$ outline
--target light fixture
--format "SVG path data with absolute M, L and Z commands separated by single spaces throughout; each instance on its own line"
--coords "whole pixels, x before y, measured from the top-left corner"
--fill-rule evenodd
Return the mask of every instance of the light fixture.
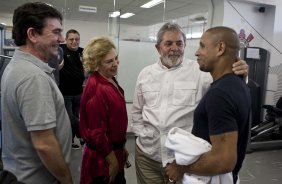
M 111 13 L 110 12 L 109 17 L 117 17 L 121 14 L 120 13 L 119 11 L 116 11 Z
M 192 38 L 201 38 L 201 37 L 203 33 L 201 32 L 192 32 Z
M 136 14 L 132 13 L 126 13 L 122 15 L 121 14 L 120 18 L 128 18 Z
M 194 24 L 202 24 L 206 23 L 207 20 L 206 17 L 202 16 L 197 16 L 199 17 L 190 18 L 189 20 Z
M 79 11 L 83 12 L 96 13 L 97 13 L 97 7 L 89 6 L 83 6 L 79 5 Z
M 191 33 L 187 33 L 186 36 L 187 39 L 191 39 L 192 38 L 192 34 Z
M 164 2 L 164 0 L 152 0 L 147 3 L 142 5 L 141 8 L 150 8 Z
M 48 3 L 44 3 L 47 5 L 51 7 L 53 7 L 53 5 Z
M 201 32 L 193 32 L 191 33 L 187 33 L 186 36 L 187 39 L 197 38 L 201 38 L 201 37 L 203 33 Z

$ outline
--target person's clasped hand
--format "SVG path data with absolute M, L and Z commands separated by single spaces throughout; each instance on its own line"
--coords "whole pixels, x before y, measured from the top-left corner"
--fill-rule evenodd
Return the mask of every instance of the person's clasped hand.
M 114 182 L 115 180 L 115 178 L 118 172 L 119 168 L 118 162 L 114 152 L 112 151 L 106 158 L 107 161 L 109 165 L 109 184 Z
M 173 163 L 167 164 L 167 165 L 165 169 L 165 173 L 167 177 L 169 182 L 172 183 L 176 183 L 176 182 L 181 180 L 182 179 L 184 174 L 180 165 L 177 165 L 175 161 L 171 162 Z
M 125 168 L 127 168 L 131 167 L 131 164 L 128 159 L 129 154 L 127 149 L 125 148 L 124 147 L 125 161 L 126 161 L 124 167 Z

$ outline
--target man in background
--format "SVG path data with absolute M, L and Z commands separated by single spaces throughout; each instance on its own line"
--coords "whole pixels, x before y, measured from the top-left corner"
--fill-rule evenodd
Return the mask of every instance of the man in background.
M 79 47 L 80 41 L 80 35 L 78 31 L 72 29 L 66 32 L 66 44 L 62 44 L 59 46 L 63 49 L 64 57 L 64 64 L 59 73 L 59 86 L 60 90 L 64 97 L 65 105 L 71 122 L 72 132 L 72 148 L 77 149 L 81 147 L 74 142 L 74 137 L 80 138 L 79 129 L 79 115 L 80 103 L 81 95 L 83 90 L 84 74 L 83 63 L 82 56 L 83 48 Z M 83 144 L 83 140 L 81 139 L 80 143 Z
M 70 160 L 71 152 L 71 131 L 70 122 L 64 104 L 63 98 L 56 84 L 53 74 L 54 69 L 48 66 L 47 62 L 58 55 L 59 44 L 64 41 L 62 34 L 62 14 L 51 6 L 44 3 L 36 2 L 38 3 L 27 3 L 19 7 L 14 11 L 12 36 L 18 48 L 15 52 L 13 57 L 5 69 L 1 82 L 1 98 L 3 145 L 2 156 L 4 169 L 14 174 L 20 182 L 27 183 L 55 184 L 59 183 L 64 184 L 71 184 L 73 183 L 68 164 Z
M 205 96 L 201 100 L 194 113 L 194 122 L 192 132 L 195 136 L 199 137 L 211 143 L 212 147 L 211 150 L 201 155 L 197 161 L 190 165 L 184 166 L 178 165 L 174 162 L 166 167 L 166 174 L 170 180 L 176 181 L 180 181 L 184 173 L 208 176 L 212 176 L 232 172 L 234 184 L 238 181 L 238 174 L 244 160 L 248 141 L 249 123 L 249 116 L 251 105 L 250 93 L 245 81 L 240 77 L 235 75 L 232 70 L 232 66 L 237 60 L 239 48 L 239 41 L 237 33 L 233 29 L 226 27 L 215 27 L 209 29 L 201 36 L 199 49 L 196 52 L 197 60 L 201 71 L 209 72 L 213 78 L 213 82 Z

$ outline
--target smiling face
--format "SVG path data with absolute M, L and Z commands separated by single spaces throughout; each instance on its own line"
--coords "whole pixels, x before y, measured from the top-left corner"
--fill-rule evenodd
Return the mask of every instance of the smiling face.
M 80 40 L 80 35 L 76 33 L 69 33 L 67 36 L 66 40 L 66 44 L 68 48 L 69 49 L 73 51 L 75 51 L 79 48 Z
M 46 62 L 53 58 L 58 56 L 59 51 L 58 50 L 59 44 L 64 41 L 64 37 L 62 35 L 62 27 L 61 23 L 59 19 L 51 18 L 47 18 L 46 21 L 45 26 L 43 29 L 42 34 L 35 33 L 36 36 L 33 38 L 34 46 L 35 49 L 37 53 L 36 55 L 42 60 Z
M 162 40 L 156 47 L 160 55 L 161 60 L 162 64 L 166 66 L 168 68 L 170 68 L 174 66 L 177 66 L 182 63 L 183 59 L 184 53 L 185 44 L 181 32 L 169 31 L 168 31 L 164 33 Z
M 113 77 L 117 75 L 118 67 L 119 63 L 118 56 L 115 49 L 113 47 L 109 52 L 103 59 L 99 67 L 98 72 L 105 77 L 105 78 L 110 79 Z
M 213 71 L 214 66 L 217 60 L 218 59 L 217 54 L 218 49 L 217 44 L 213 43 L 213 39 L 211 34 L 209 32 L 205 32 L 202 36 L 200 40 L 200 45 L 198 49 L 195 54 L 197 57 L 197 62 L 198 60 L 200 70 L 207 72 L 209 72 Z

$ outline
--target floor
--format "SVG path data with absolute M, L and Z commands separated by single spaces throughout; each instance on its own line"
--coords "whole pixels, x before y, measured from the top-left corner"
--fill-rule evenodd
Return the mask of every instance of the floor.
M 268 149 L 268 150 L 257 149 L 252 152 L 247 154 L 242 168 L 240 172 L 240 180 L 241 180 L 240 184 L 282 184 L 282 144 L 281 147 L 277 148 Z M 134 152 L 135 140 L 133 136 L 128 136 L 127 144 L 126 146 L 130 154 L 129 159 L 132 165 L 132 166 L 125 171 L 126 175 L 126 179 L 128 184 L 137 184 L 135 173 L 134 156 Z M 81 159 L 82 149 L 75 150 L 73 149 L 72 157 L 71 170 L 74 178 L 75 184 L 78 184 L 79 182 L 80 165 Z

